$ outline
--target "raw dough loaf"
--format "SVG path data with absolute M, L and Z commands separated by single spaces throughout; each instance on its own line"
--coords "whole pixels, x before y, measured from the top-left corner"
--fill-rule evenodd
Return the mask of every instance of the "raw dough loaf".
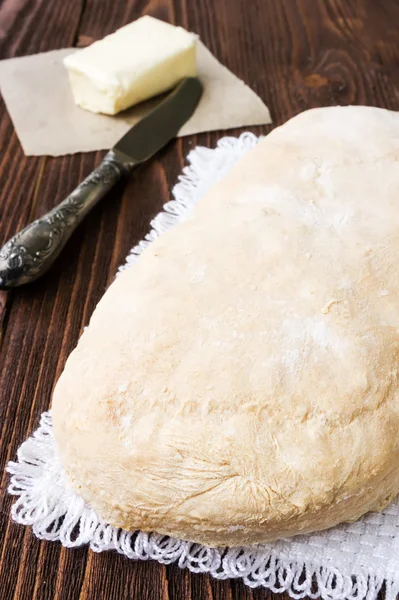
M 399 407 L 398 384 L 399 356 L 399 114 L 366 107 L 332 107 L 306 111 L 271 133 L 202 199 L 187 219 L 153 243 L 133 267 L 123 273 L 104 295 L 56 387 L 53 403 L 54 430 L 61 456 L 75 489 L 111 524 L 128 529 L 152 530 L 212 546 L 249 544 L 322 529 L 386 506 L 399 491 Z

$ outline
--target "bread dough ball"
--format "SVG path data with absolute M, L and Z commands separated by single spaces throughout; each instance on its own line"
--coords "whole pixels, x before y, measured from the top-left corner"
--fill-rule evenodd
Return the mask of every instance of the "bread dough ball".
M 331 107 L 306 111 L 272 132 L 198 203 L 186 219 L 150 245 L 137 262 L 114 281 L 96 308 L 89 325 L 69 359 L 55 389 L 52 412 L 57 446 L 74 488 L 110 524 L 130 530 L 154 531 L 212 546 L 252 544 L 327 528 L 384 507 L 399 493 L 399 164 L 399 113 L 368 107 Z

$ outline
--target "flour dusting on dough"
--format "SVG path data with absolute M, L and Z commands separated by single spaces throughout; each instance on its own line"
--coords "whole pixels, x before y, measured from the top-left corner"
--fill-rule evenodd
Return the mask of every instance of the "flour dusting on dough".
M 347 344 L 326 322 L 324 318 L 316 316 L 314 317 L 285 319 L 282 323 L 281 328 L 282 335 L 281 346 L 283 350 L 281 357 L 281 361 L 290 373 L 305 367 L 307 362 L 312 354 L 315 355 L 315 349 L 320 355 L 320 350 L 328 351 L 340 356 L 345 351 Z

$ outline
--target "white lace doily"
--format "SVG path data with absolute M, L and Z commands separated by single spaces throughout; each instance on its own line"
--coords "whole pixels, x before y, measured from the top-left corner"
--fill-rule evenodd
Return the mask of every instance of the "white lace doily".
M 115 550 L 131 559 L 154 559 L 165 564 L 174 562 L 195 572 L 206 572 L 217 578 L 242 578 L 245 584 L 251 587 L 263 586 L 274 592 L 286 591 L 295 599 L 306 597 L 340 600 L 374 600 L 385 583 L 386 600 L 394 600 L 399 593 L 399 501 L 397 500 L 381 513 L 368 515 L 355 523 L 342 525 L 328 531 L 263 545 L 241 548 L 227 548 L 213 549 L 160 535 L 118 530 L 104 523 L 88 505 L 68 487 L 67 477 L 57 455 L 52 430 L 50 413 L 43 413 L 38 430 L 18 449 L 18 462 L 9 462 L 8 471 L 12 474 L 8 492 L 18 497 L 12 508 L 12 517 L 18 523 L 31 526 L 37 538 L 60 541 L 66 548 L 88 544 L 93 551 Z M 174 200 L 166 204 L 163 211 L 151 223 L 152 229 L 145 239 L 131 251 L 123 268 L 127 268 L 152 241 L 182 218 L 208 189 L 227 172 L 238 159 L 259 141 L 254 135 L 246 133 L 237 138 L 223 138 L 214 150 L 198 147 L 188 155 L 189 162 L 173 191 Z

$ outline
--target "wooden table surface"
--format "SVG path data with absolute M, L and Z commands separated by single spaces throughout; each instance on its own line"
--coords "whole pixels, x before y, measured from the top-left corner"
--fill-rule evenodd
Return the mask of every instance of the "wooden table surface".
M 272 595 L 264 589 L 251 590 L 239 581 L 217 581 L 205 575 L 194 575 L 175 566 L 162 566 L 154 562 L 132 562 L 114 553 L 93 554 L 86 549 L 66 550 L 56 543 L 38 541 L 28 529 L 12 523 L 9 518 L 11 499 L 6 493 L 8 479 L 3 467 L 16 456 L 17 446 L 37 427 L 40 414 L 49 407 L 52 388 L 89 317 L 131 247 L 146 234 L 151 219 L 168 198 L 190 148 L 197 144 L 213 147 L 223 131 L 174 141 L 149 164 L 138 169 L 125 186 L 120 185 L 96 208 L 87 221 L 83 223 L 48 276 L 27 287 L 8 293 L 0 292 L 0 599 L 49 599 L 116 600 L 125 599 L 260 600 Z M 146 13 L 197 32 L 216 57 L 251 86 L 270 107 L 275 126 L 307 108 L 337 104 L 364 104 L 399 110 L 399 0 L 0 0 L 0 58 L 26 55 L 64 47 L 85 45 Z M 2 99 L 0 110 L 0 245 L 27 222 L 47 211 L 77 185 L 100 160 L 102 152 L 56 158 L 24 156 Z M 251 128 L 256 134 L 269 132 L 271 126 Z

